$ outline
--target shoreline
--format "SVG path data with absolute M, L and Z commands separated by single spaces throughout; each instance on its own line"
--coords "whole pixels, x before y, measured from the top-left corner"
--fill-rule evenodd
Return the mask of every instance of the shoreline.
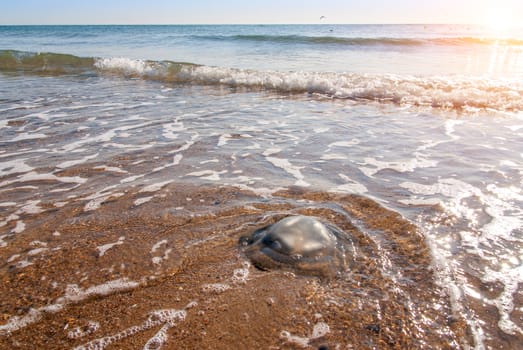
M 4 326 L 39 311 L 39 315 L 19 329 L 0 335 L 0 343 L 14 347 L 64 348 L 112 340 L 119 346 L 134 348 L 143 346 L 164 328 L 167 348 L 225 348 L 231 344 L 253 348 L 335 347 L 352 345 L 358 348 L 374 345 L 387 348 L 419 346 L 423 343 L 439 347 L 458 347 L 459 340 L 466 338 L 464 320 L 451 318 L 449 300 L 427 275 L 431 275 L 429 253 L 416 229 L 398 215 L 363 197 L 313 192 L 297 189 L 276 193 L 271 201 L 232 187 L 194 187 L 169 183 L 151 201 L 137 206 L 133 204 L 140 192 L 130 193 L 105 203 L 96 211 L 82 213 L 82 205 L 70 204 L 34 220 L 39 222 L 38 229 L 28 222 L 26 232 L 15 236 L 2 253 L 12 263 L 2 275 L 2 294 L 10 296 L 4 300 Z M 327 281 L 283 270 L 259 271 L 240 253 L 238 239 L 242 235 L 290 213 L 311 215 L 336 223 L 355 240 L 358 253 L 354 264 L 343 278 Z M 17 260 L 7 255 L 17 253 L 17 243 L 38 240 L 45 250 L 40 252 L 20 251 Z M 419 323 L 427 316 L 443 334 L 438 335 Z M 154 316 L 157 310 L 169 310 L 174 318 Z M 72 328 L 84 336 L 76 338 L 67 335 Z M 25 258 L 29 264 L 24 267 L 15 267 Z M 13 294 L 13 290 L 24 291 L 21 295 Z M 389 257 L 393 265 L 386 268 Z M 347 220 L 350 216 L 357 226 Z M 433 308 L 436 299 L 440 304 Z

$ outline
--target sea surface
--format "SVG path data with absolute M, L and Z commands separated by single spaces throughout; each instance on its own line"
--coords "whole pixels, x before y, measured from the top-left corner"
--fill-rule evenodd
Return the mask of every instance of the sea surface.
M 326 344 L 331 348 L 394 348 L 400 344 L 421 348 L 522 349 L 523 329 L 523 28 L 500 33 L 484 27 L 461 25 L 318 25 L 60 26 L 0 26 L 0 274 L 6 299 L 0 302 L 0 345 L 28 349 L 36 333 L 47 347 L 103 348 L 143 333 L 145 342 L 123 343 L 132 348 L 173 348 L 180 344 L 213 348 L 204 339 L 214 337 L 212 317 L 201 322 L 209 327 L 196 341 L 177 325 L 210 312 L 204 301 L 244 293 L 263 293 L 248 283 L 274 274 L 275 281 L 290 288 L 277 272 L 259 271 L 249 263 L 235 244 L 241 235 L 286 214 L 307 212 L 343 227 L 339 212 L 344 210 L 371 246 L 365 258 L 382 259 L 378 269 L 388 291 L 359 297 L 377 302 L 360 310 L 379 316 L 393 290 L 398 304 L 405 305 L 406 339 L 393 341 L 385 337 L 385 319 L 352 330 L 361 338 L 345 339 L 340 334 L 351 329 L 344 321 L 328 315 L 329 307 L 354 308 L 354 295 L 345 294 L 353 282 L 326 282 L 298 275 L 291 278 L 330 297 L 318 303 L 309 319 L 251 315 L 238 324 L 268 324 L 275 319 L 275 338 L 266 330 L 267 345 L 276 348 L 311 348 Z M 365 204 L 351 211 L 346 198 L 363 198 L 411 225 L 423 239 L 402 253 L 378 217 L 365 216 Z M 402 263 L 414 250 L 427 248 L 430 258 L 426 266 L 411 264 L 439 291 L 440 305 L 426 312 L 433 299 L 419 300 L 405 297 L 422 282 L 393 277 L 403 272 Z M 106 308 L 103 300 L 139 292 L 150 303 L 121 322 L 109 322 L 95 310 Z M 197 301 L 181 290 L 176 305 L 151 302 L 150 279 L 165 281 L 171 275 L 203 294 Z M 231 274 L 217 283 L 205 282 L 196 250 L 211 244 L 202 256 Z M 232 243 L 220 253 L 227 258 L 211 260 L 225 236 Z M 262 305 L 277 308 L 279 298 L 264 293 Z M 75 308 L 84 302 L 91 313 L 80 317 Z M 214 344 L 243 344 L 235 337 Z M 181 220 L 198 232 L 185 234 Z M 296 315 L 307 314 L 306 306 L 296 308 Z M 192 280 L 185 274 L 195 264 Z M 441 313 L 446 325 L 430 312 Z M 151 229 L 149 237 L 139 227 Z M 126 311 L 140 303 L 131 302 Z

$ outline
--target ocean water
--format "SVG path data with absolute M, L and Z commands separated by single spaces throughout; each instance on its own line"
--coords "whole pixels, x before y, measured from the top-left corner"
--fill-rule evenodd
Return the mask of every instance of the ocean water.
M 426 277 L 440 293 L 442 304 L 426 300 L 405 302 L 409 324 L 404 333 L 420 338 L 410 345 L 440 347 L 429 330 L 451 340 L 443 347 L 483 349 L 520 349 L 523 332 L 523 28 L 500 34 L 483 27 L 448 25 L 323 25 L 179 26 L 0 26 L 0 269 L 6 301 L 1 303 L 0 344 L 30 348 L 22 339 L 62 331 L 66 346 L 106 346 L 163 324 L 143 348 L 173 347 L 184 339 L 183 332 L 173 333 L 179 322 L 204 313 L 203 302 L 181 298 L 179 306 L 153 304 L 142 313 L 143 324 L 106 324 L 94 311 L 104 307 L 93 302 L 126 291 L 146 293 L 148 278 L 166 278 L 184 254 L 197 254 L 190 249 L 221 241 L 220 227 L 233 242 L 253 224 L 297 210 L 310 210 L 318 216 L 335 206 L 311 197 L 288 199 L 281 191 L 319 193 L 323 196 L 359 195 L 396 214 L 417 228 L 430 255 Z M 291 322 L 284 322 L 272 346 L 315 346 L 323 338 L 332 348 L 387 347 L 376 339 L 384 334 L 385 322 L 357 342 L 337 337 L 335 329 L 344 330 L 318 306 L 316 312 L 323 315 L 309 331 L 289 330 Z M 387 230 L 380 236 L 372 227 L 375 218 L 366 217 L 357 227 L 374 243 L 377 259 L 382 259 L 381 274 L 406 294 L 422 283 L 392 278 L 403 255 L 385 243 Z M 238 283 L 237 276 L 263 276 L 240 255 L 230 280 L 203 285 L 207 300 L 248 290 L 249 282 Z M 149 218 L 164 209 L 173 221 L 190 218 L 198 235 L 183 237 L 158 226 L 146 238 L 133 231 L 152 223 L 131 221 L 133 215 Z M 91 300 L 89 317 L 70 336 L 53 317 L 71 320 L 76 304 Z M 339 308 L 354 306 L 349 297 L 327 283 L 316 286 L 335 300 Z M 461 332 L 430 317 L 429 305 L 449 318 L 463 320 Z M 223 208 L 249 213 L 220 226 L 219 221 L 235 216 Z M 143 260 L 136 257 L 134 240 L 147 247 Z M 248 199 L 221 193 L 232 188 L 243 192 Z M 107 262 L 102 259 L 118 252 L 119 257 Z M 207 219 L 197 224 L 194 218 L 205 214 Z M 42 276 L 39 283 L 28 281 L 32 276 Z M 216 228 L 208 227 L 206 221 L 217 221 Z M 377 300 L 385 301 L 385 291 Z

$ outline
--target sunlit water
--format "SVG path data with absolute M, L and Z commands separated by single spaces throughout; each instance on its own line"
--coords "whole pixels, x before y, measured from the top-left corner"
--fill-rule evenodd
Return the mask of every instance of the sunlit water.
M 498 343 L 501 333 L 522 340 L 523 220 L 523 37 L 519 31 L 509 38 L 493 39 L 482 28 L 433 26 L 321 26 L 301 26 L 61 27 L 0 27 L 0 182 L 0 250 L 7 246 L 11 236 L 24 233 L 26 217 L 49 210 L 39 204 L 53 202 L 56 208 L 71 202 L 85 202 L 85 211 L 94 210 L 107 199 L 120 196 L 127 188 L 172 183 L 231 185 L 269 197 L 273 192 L 294 186 L 322 191 L 365 195 L 404 216 L 420 228 L 432 250 L 435 279 L 450 295 L 454 310 L 467 319 L 477 350 Z M 21 63 L 24 57 L 33 57 L 36 52 L 64 53 L 94 59 L 74 67 L 70 57 L 57 63 L 53 54 L 37 62 Z M 80 167 L 95 170 L 96 176 L 69 175 L 66 170 Z M 198 149 L 197 156 L 183 156 L 188 149 Z M 173 67 L 175 61 L 202 65 L 183 64 Z

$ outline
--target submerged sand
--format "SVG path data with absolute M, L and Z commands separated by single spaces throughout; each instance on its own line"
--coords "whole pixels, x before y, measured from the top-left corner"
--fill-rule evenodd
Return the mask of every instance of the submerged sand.
M 417 228 L 397 214 L 364 197 L 305 191 L 301 189 L 282 191 L 267 198 L 233 187 L 198 187 L 172 182 L 151 196 L 148 192 L 132 190 L 98 204 L 72 203 L 30 217 L 23 232 L 5 237 L 6 246 L 1 249 L 0 286 L 0 348 L 25 349 L 105 348 L 110 349 L 296 349 L 377 349 L 458 348 L 471 341 L 464 321 L 452 312 L 448 296 L 434 282 L 429 250 Z M 340 228 L 354 240 L 356 252 L 353 263 L 342 277 L 327 280 L 311 276 L 302 276 L 290 270 L 258 271 L 242 254 L 238 242 L 240 237 L 286 216 L 297 214 L 315 216 Z

